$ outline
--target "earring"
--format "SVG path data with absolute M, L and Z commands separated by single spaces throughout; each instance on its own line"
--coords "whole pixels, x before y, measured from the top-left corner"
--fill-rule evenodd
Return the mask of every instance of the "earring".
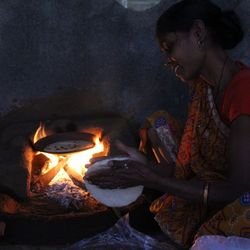
M 201 49 L 204 47 L 204 42 L 200 40 L 198 40 L 197 45 L 198 43 L 198 48 Z

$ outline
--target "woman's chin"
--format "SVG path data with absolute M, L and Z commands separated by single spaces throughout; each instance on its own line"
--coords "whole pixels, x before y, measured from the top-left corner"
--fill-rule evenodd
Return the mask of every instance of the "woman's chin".
M 186 80 L 185 81 L 186 77 L 184 75 L 184 71 L 182 67 L 179 65 L 177 65 L 174 70 L 174 72 L 177 78 L 180 80 L 185 82 Z
M 190 74 L 188 75 L 183 73 L 185 72 L 180 72 L 182 73 L 177 74 L 179 73 L 176 73 L 176 77 L 182 81 L 185 82 L 192 82 L 199 78 L 200 76 L 196 74 Z
M 187 82 L 188 81 L 183 75 L 179 74 L 176 73 L 176 77 L 180 80 L 184 82 Z

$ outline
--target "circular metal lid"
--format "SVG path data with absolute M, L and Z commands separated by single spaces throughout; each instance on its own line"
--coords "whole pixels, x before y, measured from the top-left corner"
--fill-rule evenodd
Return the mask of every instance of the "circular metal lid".
M 34 150 L 38 151 L 55 154 L 64 154 L 77 152 L 91 148 L 95 146 L 94 139 L 94 135 L 89 133 L 71 132 L 66 132 L 68 133 L 63 133 L 53 134 L 45 137 L 39 140 L 35 143 L 33 144 Z

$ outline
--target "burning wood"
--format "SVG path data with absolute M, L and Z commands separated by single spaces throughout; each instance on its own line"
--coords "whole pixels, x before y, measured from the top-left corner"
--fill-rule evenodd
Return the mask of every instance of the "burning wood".
M 85 190 L 84 192 L 83 177 L 72 168 L 67 165 L 68 157 L 61 157 L 57 165 L 50 169 L 45 173 L 41 175 L 36 178 L 31 187 L 33 192 L 38 193 L 43 192 L 49 198 L 55 201 L 67 209 L 79 210 L 87 197 L 89 196 Z M 46 165 L 49 165 L 47 160 L 44 165 L 43 169 L 50 168 Z
M 37 192 L 41 192 L 44 188 L 48 186 L 48 185 L 52 180 L 65 165 L 66 163 L 64 159 L 61 159 L 57 165 L 51 169 L 46 172 L 45 174 L 39 175 L 36 179 L 31 185 L 31 191 L 37 193 Z M 46 163 L 47 165 L 47 162 Z
M 81 175 L 72 168 L 70 168 L 67 164 L 66 166 L 65 164 L 64 169 L 67 173 L 68 175 L 75 185 L 81 188 L 85 189 L 85 186 L 83 182 L 83 176 Z

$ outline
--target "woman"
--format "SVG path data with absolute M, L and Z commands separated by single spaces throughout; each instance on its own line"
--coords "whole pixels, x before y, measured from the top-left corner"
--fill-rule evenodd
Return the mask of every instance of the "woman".
M 123 151 L 130 155 L 133 160 L 120 162 L 112 161 L 112 175 L 109 170 L 85 176 L 89 181 L 104 188 L 114 188 L 140 185 L 165 192 L 164 196 L 153 202 L 150 209 L 156 214 L 155 218 L 162 230 L 166 234 L 176 242 L 184 246 L 190 246 L 195 237 L 207 234 L 236 235 L 246 237 L 250 237 L 250 192 L 250 187 L 250 70 L 244 65 L 229 58 L 226 50 L 234 48 L 243 38 L 243 33 L 238 19 L 233 11 L 222 11 L 218 6 L 207 0 L 184 0 L 167 9 L 158 20 L 156 31 L 161 50 L 167 55 L 168 65 L 175 72 L 176 76 L 190 85 L 192 90 L 192 100 L 190 105 L 188 117 L 174 165 L 169 159 L 173 158 L 165 145 L 165 154 L 158 154 L 163 160 L 157 157 L 159 164 L 153 164 L 137 151 L 119 142 L 117 146 Z M 173 135 L 174 125 L 169 120 L 167 115 L 161 113 L 160 119 L 154 116 L 149 119 L 152 128 L 146 131 L 154 146 L 158 143 L 156 135 L 164 142 L 163 133 L 159 133 L 159 128 L 166 126 Z

